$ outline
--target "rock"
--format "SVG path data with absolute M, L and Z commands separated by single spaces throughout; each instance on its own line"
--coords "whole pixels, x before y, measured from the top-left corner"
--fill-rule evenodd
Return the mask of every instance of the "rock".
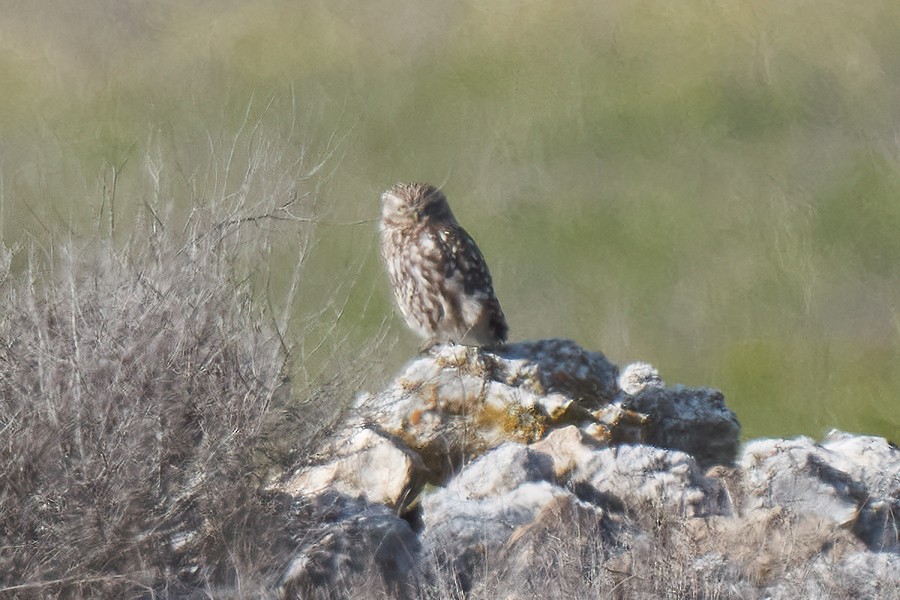
M 367 582 L 366 576 L 374 570 L 388 589 L 402 588 L 408 574 L 419 561 L 420 543 L 410 525 L 385 506 L 326 492 L 299 509 L 308 513 L 305 518 L 319 524 L 315 529 L 303 532 L 293 558 L 285 569 L 278 586 L 279 597 L 287 599 L 311 597 L 316 590 L 332 594 L 344 587 L 353 586 L 355 577 Z
M 802 437 L 791 440 L 757 440 L 747 444 L 740 462 L 746 494 L 742 508 L 747 511 L 785 507 L 792 512 L 800 514 L 806 513 L 819 515 L 841 525 L 849 524 L 854 520 L 859 503 L 864 499 L 865 488 L 845 473 L 829 465 L 825 456 L 825 451 L 809 438 Z
M 520 598 L 524 600 L 544 596 L 549 589 L 564 590 L 566 585 L 577 586 L 585 570 L 592 570 L 597 581 L 604 579 L 602 586 L 607 590 L 611 589 L 619 578 L 605 570 L 625 553 L 624 548 L 631 540 L 631 532 L 617 519 L 596 508 L 579 500 L 572 494 L 558 495 L 540 509 L 531 521 L 518 526 L 502 545 L 483 556 L 485 576 L 476 581 L 470 597 L 492 598 L 497 596 L 496 580 L 504 581 L 503 592 L 506 599 Z M 584 597 L 602 597 L 599 593 L 593 595 Z M 602 564 L 604 569 L 595 569 Z
M 364 498 L 370 502 L 398 507 L 417 494 L 424 479 L 424 466 L 420 457 L 405 446 L 402 441 L 368 427 L 362 427 L 343 432 L 319 453 L 328 458 L 321 464 L 303 467 L 287 479 L 278 490 L 293 496 L 313 496 L 327 490 L 351 497 Z
M 718 481 L 704 477 L 693 458 L 682 452 L 640 445 L 607 448 L 594 452 L 588 460 L 579 464 L 569 483 L 578 487 L 581 497 L 594 495 L 600 502 L 614 506 L 622 506 L 633 512 L 656 514 L 660 509 L 687 517 L 731 514 L 730 502 L 723 488 Z
M 628 395 L 633 396 L 648 388 L 665 388 L 665 384 L 656 368 L 647 363 L 639 362 L 628 364 L 623 370 L 618 379 L 618 383 L 621 390 Z
M 276 491 L 305 506 L 307 520 L 320 526 L 297 541 L 297 552 L 282 577 L 281 592 L 288 597 L 340 592 L 357 579 L 370 593 L 373 571 L 390 595 L 453 596 L 528 598 L 541 595 L 550 581 L 561 583 L 577 597 L 599 597 L 616 588 L 625 597 L 890 597 L 896 593 L 900 491 L 900 451 L 882 438 L 831 432 L 819 445 L 808 438 L 749 441 L 738 457 L 739 424 L 718 390 L 666 385 L 655 368 L 643 362 L 626 366 L 621 375 L 604 357 L 564 340 L 547 340 L 488 350 L 445 345 L 415 359 L 381 394 L 361 394 L 343 432 L 322 449 L 320 463 L 298 469 Z
M 600 353 L 587 351 L 569 340 L 547 340 L 514 344 L 492 351 L 453 345 L 442 345 L 412 361 L 392 385 L 379 394 L 364 394 L 357 398 L 355 410 L 360 419 L 397 436 L 422 457 L 432 483 L 443 484 L 464 462 L 506 442 L 534 443 L 555 429 L 573 425 L 597 442 L 605 445 L 644 442 L 697 453 L 702 465 L 733 461 L 739 428 L 733 413 L 724 406 L 721 394 L 711 390 L 666 389 L 655 368 L 642 362 L 626 367 L 620 390 L 616 367 Z
M 555 475 L 552 461 L 549 457 L 526 446 L 514 443 L 506 443 L 468 465 L 455 477 L 450 481 L 446 488 L 447 495 L 454 496 L 468 500 L 475 500 L 499 495 L 513 490 L 524 483 L 543 481 L 555 482 Z
M 680 450 L 693 456 L 703 470 L 717 464 L 731 464 L 735 459 L 739 445 L 740 426 L 734 413 L 725 405 L 723 395 L 717 390 L 706 388 L 690 389 L 679 386 L 664 388 L 656 386 L 645 386 L 624 405 L 633 410 L 647 415 L 649 424 L 645 442 L 663 448 Z
M 483 571 L 487 559 L 502 556 L 509 544 L 533 547 L 529 558 L 520 558 L 516 568 L 522 569 L 538 557 L 533 552 L 535 539 L 541 538 L 539 532 L 553 532 L 563 523 L 589 522 L 599 528 L 604 516 L 602 510 L 580 500 L 572 493 L 552 483 L 555 477 L 550 457 L 519 444 L 508 443 L 491 451 L 465 468 L 447 487 L 423 496 L 422 507 L 424 528 L 422 539 L 424 553 L 432 557 L 432 569 L 452 573 L 464 590 L 468 590 L 474 582 L 473 575 Z
M 864 550 L 864 545 L 848 530 L 837 527 L 812 515 L 793 515 L 779 506 L 772 509 L 755 511 L 742 515 L 717 516 L 676 521 L 676 527 L 682 528 L 690 541 L 688 552 L 693 552 L 699 555 L 714 554 L 720 555 L 732 566 L 732 570 L 764 586 L 780 580 L 789 570 L 802 566 L 808 566 L 813 559 L 826 551 L 835 555 Z
M 863 484 L 873 497 L 884 498 L 900 498 L 900 450 L 889 443 L 884 438 L 851 434 L 832 429 L 820 445 L 831 453 L 834 466 L 847 473 Z
M 469 499 L 450 490 L 440 490 L 426 496 L 423 500 L 423 520 L 425 527 L 422 538 L 433 546 L 438 541 L 442 551 L 452 555 L 470 546 L 487 547 L 497 547 L 506 542 L 517 528 L 533 522 L 537 515 L 548 505 L 564 499 L 578 500 L 571 493 L 546 481 L 524 482 L 512 489 L 494 496 L 475 499 Z
M 883 438 L 858 435 L 832 430 L 823 440 L 821 447 L 832 453 L 831 464 L 861 483 L 866 491 L 866 499 L 854 525 L 854 532 L 872 550 L 900 552 L 900 451 Z
M 758 440 L 748 443 L 740 460 L 744 492 L 740 507 L 745 511 L 765 510 L 780 506 L 795 515 L 808 515 L 850 529 L 873 550 L 900 551 L 897 534 L 898 490 L 900 475 L 900 453 L 883 439 L 855 436 L 833 431 L 821 446 L 805 436 L 789 440 Z
M 545 455 L 551 460 L 556 480 L 560 482 L 566 482 L 571 474 L 579 464 L 585 463 L 593 452 L 602 446 L 594 439 L 575 426 L 568 426 L 552 431 L 542 440 L 530 446 L 531 450 Z

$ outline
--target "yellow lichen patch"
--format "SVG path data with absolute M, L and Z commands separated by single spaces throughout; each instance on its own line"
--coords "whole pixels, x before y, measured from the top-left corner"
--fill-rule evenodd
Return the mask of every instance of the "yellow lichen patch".
M 476 426 L 480 429 L 496 429 L 502 433 L 504 438 L 525 443 L 531 443 L 542 438 L 547 428 L 546 418 L 533 409 L 503 408 L 485 405 L 476 418 Z
M 540 404 L 551 421 L 556 422 L 566 414 L 572 407 L 574 401 L 570 398 L 561 394 L 556 393 L 549 394 L 541 398 Z

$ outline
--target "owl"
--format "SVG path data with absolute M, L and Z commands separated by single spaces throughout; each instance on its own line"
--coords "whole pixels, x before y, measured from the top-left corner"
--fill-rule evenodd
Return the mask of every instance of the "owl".
M 493 289 L 492 279 L 482 254 L 473 239 L 457 222 L 442 191 L 428 184 L 417 183 L 407 184 L 399 183 L 382 194 L 382 216 L 380 222 L 382 252 L 397 305 L 410 328 L 425 341 L 424 348 L 444 341 L 472 346 L 495 346 L 506 341 L 508 329 L 505 318 Z

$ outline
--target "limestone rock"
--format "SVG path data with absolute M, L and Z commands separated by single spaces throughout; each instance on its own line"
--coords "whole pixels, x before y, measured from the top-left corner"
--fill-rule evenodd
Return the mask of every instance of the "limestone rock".
M 571 493 L 547 481 L 530 481 L 495 496 L 471 499 L 447 489 L 440 490 L 426 496 L 423 500 L 423 520 L 425 527 L 422 539 L 431 544 L 439 543 L 442 550 L 452 555 L 458 550 L 463 550 L 467 547 L 498 547 L 507 540 L 518 527 L 531 523 L 546 506 L 563 500 L 576 499 Z
M 593 452 L 602 446 L 598 442 L 578 428 L 570 425 L 550 432 L 544 439 L 530 446 L 531 450 L 546 455 L 551 461 L 557 481 L 565 482 L 578 465 L 587 462 Z
M 371 502 L 397 507 L 419 492 L 424 476 L 424 466 L 419 455 L 407 448 L 402 441 L 368 427 L 362 427 L 345 431 L 319 453 L 327 458 L 323 463 L 302 468 L 292 475 L 279 489 L 292 496 L 312 496 L 328 491 L 365 499 Z
M 851 434 L 832 429 L 821 443 L 821 447 L 832 453 L 831 458 L 835 466 L 862 483 L 873 497 L 900 499 L 900 450 L 880 437 Z
M 294 557 L 285 569 L 278 587 L 280 597 L 287 599 L 311 597 L 313 590 L 332 590 L 351 584 L 352 577 L 365 575 L 374 569 L 388 588 L 402 586 L 407 575 L 419 561 L 420 542 L 409 524 L 384 505 L 376 504 L 331 493 L 325 493 L 315 498 L 300 510 L 310 513 L 306 518 L 319 523 L 317 528 L 304 533 L 298 544 Z
M 717 390 L 707 388 L 691 389 L 680 386 L 669 388 L 647 386 L 639 390 L 626 405 L 629 409 L 648 415 L 649 426 L 645 441 L 650 444 L 664 448 L 680 450 L 693 456 L 703 469 L 718 464 L 731 464 L 735 458 L 739 445 L 740 426 L 735 415 L 725 404 L 723 395 Z
M 665 388 L 665 384 L 656 368 L 647 363 L 639 362 L 628 364 L 623 370 L 618 379 L 619 387 L 625 394 L 633 396 L 648 388 Z
M 587 461 L 579 465 L 570 482 L 575 485 L 590 488 L 605 504 L 621 505 L 631 511 L 652 513 L 659 510 L 667 510 L 686 517 L 693 517 L 731 514 L 731 507 L 727 495 L 718 481 L 704 477 L 693 458 L 682 452 L 641 445 L 625 445 L 596 451 Z
M 748 443 L 740 460 L 745 493 L 741 502 L 743 511 L 764 510 L 779 506 L 796 515 L 810 515 L 850 529 L 873 550 L 900 551 L 897 534 L 898 490 L 900 475 L 900 453 L 883 439 L 854 436 L 832 432 L 821 446 L 809 438 L 801 437 L 791 440 L 758 440 Z
M 509 443 L 493 450 L 469 465 L 447 486 L 424 496 L 422 506 L 424 528 L 422 538 L 424 553 L 441 562 L 441 570 L 453 572 L 465 590 L 472 584 L 472 575 L 483 568 L 486 557 L 498 556 L 512 543 L 524 544 L 523 538 L 534 539 L 537 531 L 552 532 L 563 523 L 590 522 L 599 527 L 605 515 L 602 510 L 580 500 L 572 493 L 553 483 L 555 476 L 549 457 L 519 444 Z
M 638 362 L 626 368 L 621 389 L 617 369 L 600 353 L 587 351 L 571 341 L 555 339 L 514 344 L 491 351 L 452 345 L 442 345 L 412 361 L 387 389 L 377 394 L 362 394 L 356 401 L 355 412 L 363 422 L 371 423 L 398 437 L 421 456 L 434 483 L 441 484 L 468 458 L 476 457 L 505 442 L 534 443 L 555 429 L 573 425 L 600 444 L 648 443 L 697 453 L 702 465 L 733 461 L 739 428 L 733 413 L 725 407 L 720 393 L 709 390 L 666 389 L 654 367 Z
M 862 484 L 866 491 L 866 498 L 854 524 L 854 533 L 864 541 L 870 549 L 900 552 L 900 450 L 880 437 L 858 435 L 832 430 L 822 442 L 821 447 L 832 453 L 831 464 Z
M 281 592 L 288 598 L 338 589 L 373 568 L 392 594 L 424 589 L 434 598 L 463 593 L 478 597 L 530 598 L 541 594 L 551 573 L 583 597 L 598 597 L 616 588 L 626 597 L 817 597 L 842 596 L 895 597 L 900 506 L 900 451 L 884 439 L 832 432 L 819 444 L 808 438 L 749 441 L 738 457 L 739 423 L 717 390 L 666 385 L 655 368 L 645 363 L 629 364 L 621 373 L 602 356 L 564 340 L 546 340 L 487 350 L 445 345 L 413 360 L 383 393 L 360 395 L 345 430 L 321 450 L 321 462 L 298 469 L 276 491 L 307 507 L 306 519 L 320 526 L 297 541 L 297 552 L 282 576 Z
M 543 481 L 556 482 L 552 462 L 550 458 L 524 445 L 513 443 L 505 443 L 467 466 L 446 485 L 447 495 L 472 500 L 481 499 L 499 495 L 513 490 L 524 483 Z

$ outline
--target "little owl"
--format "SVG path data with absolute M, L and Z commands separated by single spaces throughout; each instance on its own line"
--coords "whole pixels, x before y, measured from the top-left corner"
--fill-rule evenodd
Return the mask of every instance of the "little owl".
M 437 343 L 450 342 L 474 346 L 493 346 L 505 342 L 508 330 L 504 315 L 493 289 L 491 276 L 482 254 L 472 238 L 457 222 L 442 191 L 430 185 L 418 183 L 406 184 L 400 183 L 382 194 L 382 217 L 380 223 L 383 255 L 396 301 L 409 327 L 425 341 L 425 348 Z

